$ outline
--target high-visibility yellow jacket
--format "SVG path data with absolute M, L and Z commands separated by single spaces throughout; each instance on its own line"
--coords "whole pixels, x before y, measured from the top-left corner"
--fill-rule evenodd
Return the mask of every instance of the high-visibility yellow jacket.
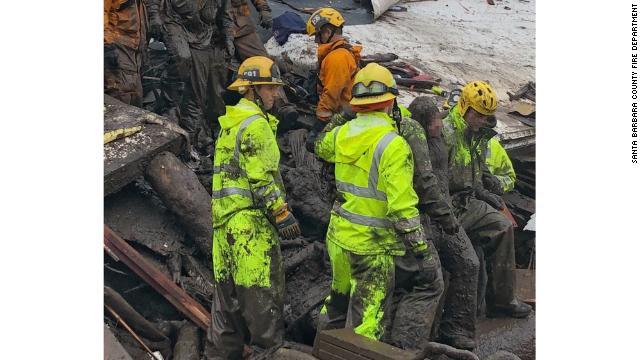
M 267 119 L 261 110 L 255 103 L 243 98 L 236 106 L 226 106 L 226 113 L 218 119 L 222 128 L 215 147 L 212 203 L 213 223 L 214 228 L 222 226 L 233 214 L 244 209 L 263 209 L 270 214 L 284 204 L 285 193 L 278 167 L 280 155 L 275 136 L 278 120 L 273 116 L 269 114 Z
M 506 192 L 513 190 L 515 186 L 516 174 L 510 159 L 506 151 L 502 146 L 496 136 L 489 140 L 486 150 L 486 163 L 491 173 L 500 181 L 503 191 Z
M 328 162 L 335 163 L 335 173 L 338 196 L 332 210 L 327 239 L 356 254 L 363 255 L 385 254 L 394 255 L 404 255 L 405 247 L 399 240 L 397 234 L 416 231 L 421 228 L 417 206 L 418 198 L 414 190 L 412 181 L 414 164 L 411 149 L 404 139 L 397 134 L 395 123 L 385 112 L 371 112 L 369 113 L 358 113 L 356 118 L 341 126 L 320 135 L 315 146 L 316 154 Z

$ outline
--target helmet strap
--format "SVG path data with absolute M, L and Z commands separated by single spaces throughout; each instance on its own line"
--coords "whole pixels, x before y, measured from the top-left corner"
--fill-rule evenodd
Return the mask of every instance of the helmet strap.
M 397 98 L 395 98 L 393 104 L 392 113 L 392 117 L 397 124 L 402 120 L 402 114 L 397 102 Z
M 268 117 L 267 112 L 264 107 L 264 103 L 260 95 L 257 90 L 256 86 L 252 84 L 251 88 L 254 94 L 255 102 L 261 110 L 263 113 L 266 119 L 268 120 Z

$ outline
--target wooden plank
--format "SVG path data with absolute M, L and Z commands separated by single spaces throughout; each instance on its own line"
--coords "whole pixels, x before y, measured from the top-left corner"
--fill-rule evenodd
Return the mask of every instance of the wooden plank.
M 374 360 L 409 360 L 415 358 L 412 353 L 378 341 L 373 340 L 361 335 L 357 334 L 351 329 L 337 329 L 333 330 L 325 330 L 320 333 L 319 344 L 327 343 L 349 350 L 366 358 Z
M 351 360 L 368 360 L 369 358 L 358 354 L 354 352 L 326 342 L 322 342 L 320 345 L 321 350 L 321 354 L 324 353 L 329 353 L 336 356 L 340 359 Z
M 182 313 L 195 324 L 202 329 L 206 331 L 211 322 L 210 313 L 204 309 L 202 305 L 198 303 L 160 271 L 147 261 L 132 247 L 115 233 L 106 225 L 104 225 L 104 246 L 109 254 L 113 254 L 146 282 L 150 285 L 164 297 Z

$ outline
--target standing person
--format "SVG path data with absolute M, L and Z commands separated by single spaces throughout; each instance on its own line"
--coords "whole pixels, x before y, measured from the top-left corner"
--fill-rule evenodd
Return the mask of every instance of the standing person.
M 313 140 L 329 121 L 338 124 L 345 122 L 341 117 L 345 114 L 352 114 L 351 108 L 349 103 L 355 75 L 359 69 L 361 46 L 350 44 L 342 35 L 342 31 L 345 21 L 343 17 L 337 10 L 330 8 L 321 8 L 312 14 L 307 23 L 307 35 L 315 37 L 315 41 L 318 45 L 317 51 L 318 63 L 318 77 L 317 84 L 319 99 L 316 112 L 317 122 L 310 135 L 308 144 L 312 144 Z
M 230 2 L 228 13 L 231 20 L 231 32 L 233 36 L 233 44 L 235 48 L 235 55 L 241 62 L 250 57 L 255 56 L 268 56 L 264 45 L 258 35 L 256 27 L 251 17 L 248 0 L 229 0 Z M 271 29 L 273 21 L 270 7 L 267 0 L 251 0 L 253 4 L 258 12 L 261 26 L 266 29 Z
M 477 291 L 479 270 L 479 261 L 472 244 L 463 228 L 457 228 L 453 231 L 448 231 L 445 223 L 440 228 L 430 226 L 436 248 L 443 266 L 450 274 L 449 285 L 444 304 L 444 309 L 440 323 L 439 332 L 439 341 L 461 349 L 471 350 L 475 347 Z M 437 178 L 436 189 L 447 203 L 452 204 L 448 188 L 448 154 L 441 137 L 442 123 L 437 106 L 430 97 L 422 96 L 413 100 L 409 107 L 410 117 L 419 123 L 420 129 L 426 129 L 427 135 L 425 140 L 427 144 L 424 148 L 428 149 L 429 165 Z M 437 212 L 427 210 L 430 219 L 438 222 Z M 422 136 L 405 137 L 411 145 L 413 137 L 420 144 Z M 415 161 L 423 151 L 418 151 L 412 145 Z M 407 132 L 401 124 L 400 129 L 401 134 Z M 410 133 L 420 134 L 419 129 Z M 422 167 L 427 168 L 425 160 Z M 404 115 L 402 123 L 406 121 Z
M 224 61 L 224 49 L 229 37 L 229 21 L 226 15 L 227 0 L 150 0 L 149 13 L 152 37 L 163 39 L 169 52 L 167 75 L 163 82 L 164 101 L 169 107 L 167 115 L 178 120 L 180 126 L 189 133 L 191 144 L 203 150 L 212 143 L 211 127 L 203 115 L 209 102 L 213 102 L 214 108 L 221 113 L 224 111 L 224 104 L 220 90 L 226 85 L 225 71 L 219 71 Z
M 324 160 L 335 164 L 335 175 L 338 194 L 332 210 L 326 241 L 332 269 L 331 292 L 322 311 L 329 328 L 345 325 L 357 333 L 373 339 L 381 339 L 388 323 L 395 280 L 394 257 L 404 255 L 406 250 L 412 252 L 414 263 L 431 261 L 417 207 L 418 198 L 413 188 L 413 159 L 411 150 L 405 140 L 398 136 L 394 119 L 390 116 L 398 92 L 392 74 L 382 66 L 372 63 L 357 73 L 350 103 L 357 114 L 355 119 L 320 135 L 315 144 L 316 154 Z
M 141 79 L 142 54 L 146 46 L 147 36 L 146 10 L 144 0 L 127 1 L 123 0 L 104 0 L 104 90 L 105 94 L 112 96 L 125 103 L 136 106 L 141 107 L 143 94 Z
M 504 206 L 502 199 L 484 188 L 482 178 L 488 171 L 485 162 L 484 153 L 489 137 L 482 133 L 489 121 L 493 119 L 497 105 L 497 95 L 490 85 L 482 81 L 472 81 L 463 88 L 460 99 L 444 120 L 443 139 L 448 151 L 449 189 L 457 217 L 474 245 L 482 248 L 486 257 L 488 279 L 486 295 L 487 312 L 490 317 L 504 314 L 514 317 L 525 317 L 531 312 L 531 307 L 517 299 L 514 294 L 515 282 L 513 271 L 515 267 L 515 259 L 513 225 L 500 211 Z
M 239 77 L 228 88 L 239 92 L 244 96 L 236 106 L 227 106 L 225 114 L 219 118 L 221 129 L 215 148 L 212 201 L 213 223 L 213 261 L 215 290 L 212 308 L 212 323 L 208 333 L 208 358 L 241 359 L 244 344 L 253 344 L 266 348 L 278 346 L 283 342 L 284 324 L 283 320 L 284 272 L 278 234 L 287 240 L 301 235 L 299 225 L 285 201 L 285 191 L 278 168 L 280 155 L 275 135 L 278 120 L 267 112 L 272 109 L 277 90 L 282 84 L 277 66 L 270 59 L 263 57 L 253 57 L 244 61 L 239 68 Z

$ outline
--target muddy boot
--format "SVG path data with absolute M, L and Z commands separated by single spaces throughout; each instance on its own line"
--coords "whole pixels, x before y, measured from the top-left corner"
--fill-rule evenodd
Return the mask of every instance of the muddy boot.
M 531 306 L 518 300 L 519 299 L 515 299 L 507 305 L 501 305 L 487 306 L 487 317 L 495 318 L 496 317 L 501 317 L 505 315 L 510 317 L 517 318 L 524 318 L 528 316 L 532 309 Z

